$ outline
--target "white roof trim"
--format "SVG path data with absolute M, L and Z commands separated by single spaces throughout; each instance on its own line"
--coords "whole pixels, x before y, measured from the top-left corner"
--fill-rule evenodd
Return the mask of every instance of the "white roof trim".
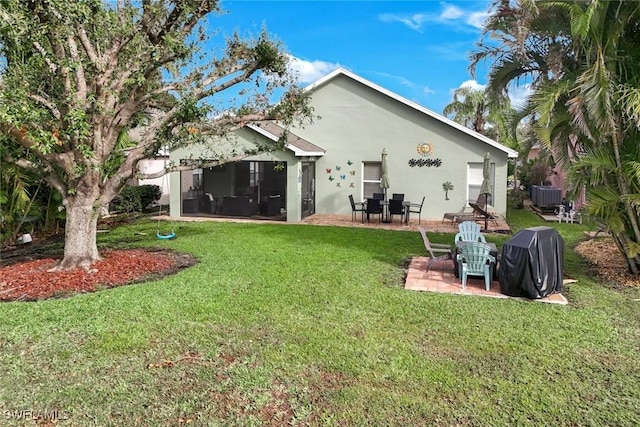
M 296 157 L 303 157 L 320 156 L 324 156 L 325 153 L 320 151 L 321 152 L 315 152 L 305 151 L 291 144 L 286 144 L 285 147 L 293 152 Z
M 249 124 L 245 127 L 247 127 L 266 137 L 271 140 L 277 143 L 278 139 L 275 135 L 274 135 L 262 128 L 262 127 L 251 124 Z
M 460 124 L 428 109 L 399 95 L 373 83 L 343 68 L 338 68 L 315 82 L 305 87 L 304 91 L 310 91 L 324 84 L 339 75 L 344 75 L 353 79 L 368 87 L 388 96 L 418 111 L 450 126 L 479 140 L 493 147 L 506 153 L 509 158 L 518 158 L 518 152 L 503 145 Z
M 284 147 L 293 152 L 296 157 L 322 156 L 326 153 L 322 152 L 324 151 L 314 152 L 305 151 L 287 142 Z M 247 127 L 253 130 L 271 140 L 277 143 L 278 139 L 276 136 L 262 128 L 262 127 L 251 124 L 247 125 Z

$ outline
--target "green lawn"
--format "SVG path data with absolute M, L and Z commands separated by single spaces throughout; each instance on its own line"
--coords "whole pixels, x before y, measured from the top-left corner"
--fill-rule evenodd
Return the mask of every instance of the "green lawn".
M 596 282 L 572 249 L 587 226 L 555 224 L 565 239 L 566 274 L 579 280 L 564 291 L 571 305 L 561 306 L 531 302 L 404 291 L 402 285 L 406 260 L 425 253 L 418 233 L 369 229 L 277 224 L 176 223 L 176 241 L 155 241 L 155 223 L 144 221 L 99 235 L 101 247 L 159 246 L 196 254 L 200 263 L 166 279 L 62 299 L 38 302 L 0 304 L 0 407 L 3 425 L 35 425 L 15 418 L 28 412 L 65 415 L 58 425 L 134 426 L 195 425 L 400 425 L 537 425 L 634 426 L 640 424 L 640 290 L 619 290 Z M 518 228 L 541 224 L 537 218 L 527 211 L 512 211 L 509 220 Z M 453 235 L 429 233 L 433 242 L 451 242 Z M 501 245 L 509 236 L 491 236 L 487 239 Z

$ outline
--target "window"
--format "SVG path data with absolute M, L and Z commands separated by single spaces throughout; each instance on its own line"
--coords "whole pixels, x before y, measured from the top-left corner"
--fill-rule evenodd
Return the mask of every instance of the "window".
M 261 166 L 260 162 L 249 162 L 249 186 L 253 187 L 258 186 L 263 179 L 264 172 Z
M 195 169 L 192 171 L 193 183 L 192 188 L 195 189 L 200 189 L 201 187 L 203 182 L 202 177 L 203 179 L 203 169 Z
M 380 193 L 381 189 L 380 185 L 382 173 L 381 166 L 381 162 L 363 162 L 362 187 L 363 194 L 362 195 L 364 199 L 373 197 L 373 193 Z
M 468 203 L 474 203 L 478 200 L 483 180 L 483 163 L 468 163 L 468 174 L 467 178 L 468 188 Z M 493 204 L 494 185 L 495 171 L 495 164 L 491 163 L 490 172 L 490 183 L 491 195 L 488 196 L 487 202 L 487 206 L 492 206 Z

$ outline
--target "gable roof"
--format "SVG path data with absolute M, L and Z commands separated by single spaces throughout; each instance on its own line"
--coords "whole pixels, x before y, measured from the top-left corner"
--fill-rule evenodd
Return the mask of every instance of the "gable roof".
M 397 94 L 373 83 L 343 68 L 339 68 L 306 87 L 304 91 L 312 91 L 324 85 L 339 76 L 346 76 L 366 86 L 426 115 L 460 131 L 490 146 L 506 153 L 509 158 L 517 158 L 518 152 L 503 145 L 456 122 L 430 110 Z
M 287 140 L 285 147 L 293 152 L 296 157 L 311 156 L 322 156 L 325 154 L 325 150 L 310 142 L 288 131 Z M 247 125 L 247 127 L 275 142 L 277 142 L 284 132 L 286 130 L 272 121 L 266 120 Z

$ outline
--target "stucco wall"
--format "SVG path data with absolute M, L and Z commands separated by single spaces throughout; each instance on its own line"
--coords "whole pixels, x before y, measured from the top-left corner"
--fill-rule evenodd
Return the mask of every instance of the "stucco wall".
M 391 187 L 387 193 L 405 193 L 405 200 L 419 202 L 426 197 L 421 218 L 441 219 L 444 212 L 458 211 L 467 201 L 467 171 L 469 162 L 482 163 L 486 152 L 491 153 L 491 162 L 495 164 L 495 190 L 492 211 L 504 213 L 506 209 L 507 154 L 479 140 L 347 77 L 339 76 L 312 92 L 312 103 L 316 114 L 322 118 L 304 129 L 296 129 L 295 133 L 326 150 L 326 155 L 317 161 L 316 212 L 349 214 L 350 210 L 348 195 L 353 194 L 356 200 L 362 199 L 362 161 L 380 161 L 383 148 L 387 148 L 387 157 Z M 411 160 L 420 160 L 441 163 L 439 167 L 409 166 Z M 432 152 L 428 157 L 418 153 L 418 146 L 425 143 L 431 144 Z M 454 186 L 447 201 L 441 184 L 449 180 Z

